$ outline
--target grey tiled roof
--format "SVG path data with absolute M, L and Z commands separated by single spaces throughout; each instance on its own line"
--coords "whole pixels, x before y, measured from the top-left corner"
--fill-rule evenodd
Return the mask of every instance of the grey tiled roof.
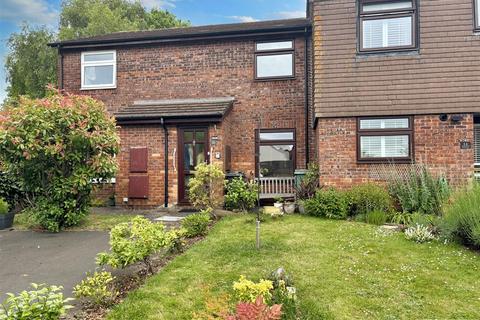
M 53 43 L 49 45 L 55 46 L 59 45 L 64 46 L 91 45 L 97 44 L 116 43 L 131 42 L 145 40 L 172 39 L 179 39 L 193 37 L 205 37 L 217 35 L 254 34 L 256 33 L 295 30 L 300 30 L 310 27 L 310 21 L 305 18 L 299 18 L 295 19 L 289 19 L 265 21 L 243 23 L 223 24 L 200 26 L 177 28 L 171 28 L 145 31 L 125 32 L 120 32 L 97 36 Z
M 163 118 L 168 119 L 174 118 L 178 119 L 183 118 L 193 118 L 204 117 L 223 118 L 233 105 L 234 97 L 220 97 L 218 98 L 179 99 L 169 100 L 159 100 L 137 101 L 133 104 L 120 110 L 114 114 L 116 119 L 120 121 L 137 120 L 150 120 Z

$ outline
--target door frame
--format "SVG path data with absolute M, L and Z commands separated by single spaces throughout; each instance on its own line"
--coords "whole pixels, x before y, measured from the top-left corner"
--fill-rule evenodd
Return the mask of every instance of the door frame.
M 186 197 L 185 175 L 184 160 L 184 131 L 189 130 L 198 130 L 200 129 L 205 130 L 205 152 L 206 156 L 205 158 L 207 163 L 210 163 L 210 156 L 209 125 L 185 125 L 183 126 L 177 126 L 177 151 L 177 161 L 178 165 L 177 174 L 177 182 L 178 188 L 177 192 L 178 200 L 178 204 L 183 205 L 190 205 L 190 203 Z

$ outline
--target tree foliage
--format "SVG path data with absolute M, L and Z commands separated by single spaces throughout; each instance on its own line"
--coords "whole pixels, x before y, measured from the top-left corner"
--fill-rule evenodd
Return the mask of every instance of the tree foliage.
M 56 78 L 56 64 L 57 54 L 55 49 L 47 46 L 47 43 L 54 41 L 56 35 L 45 27 L 33 28 L 25 24 L 22 27 L 20 32 L 11 34 L 8 40 L 7 45 L 9 50 L 5 62 L 5 68 L 9 85 L 7 89 L 8 99 L 13 102 L 21 95 L 26 95 L 32 98 L 37 98 L 44 97 L 46 93 L 46 85 L 50 83 L 54 83 Z
M 109 116 L 103 104 L 89 97 L 72 95 L 64 95 L 54 91 L 49 97 L 42 99 L 21 98 L 17 108 L 11 108 L 0 118 L 0 155 L 6 171 L 14 175 L 18 181 L 22 190 L 31 198 L 28 211 L 41 226 L 51 231 L 58 231 L 63 227 L 67 227 L 77 224 L 88 211 L 92 187 L 91 180 L 95 178 L 109 179 L 114 176 L 117 170 L 117 164 L 114 156 L 118 151 L 119 140 L 114 119 Z
M 150 11 L 146 10 L 138 0 L 134 2 L 125 0 L 65 0 L 62 4 L 62 11 L 60 17 L 60 22 L 59 39 L 64 40 L 100 35 L 113 32 L 124 31 L 144 30 L 188 26 L 189 22 L 178 19 L 175 15 L 165 10 L 153 9 Z

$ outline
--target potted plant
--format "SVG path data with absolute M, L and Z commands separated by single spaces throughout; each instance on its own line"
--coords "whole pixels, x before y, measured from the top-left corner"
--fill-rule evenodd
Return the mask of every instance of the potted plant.
M 295 202 L 286 202 L 286 200 L 283 204 L 283 211 L 287 214 L 293 214 L 295 211 L 296 207 Z
M 14 214 L 12 210 L 10 213 L 8 203 L 2 198 L 0 198 L 0 230 L 12 227 L 14 218 Z

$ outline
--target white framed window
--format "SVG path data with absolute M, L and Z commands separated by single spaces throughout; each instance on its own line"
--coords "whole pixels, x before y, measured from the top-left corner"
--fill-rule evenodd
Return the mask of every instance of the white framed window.
M 360 41 L 359 48 L 359 52 L 413 49 L 417 48 L 416 29 L 416 0 L 381 1 L 371 0 L 359 0 L 359 37 Z
M 295 74 L 294 57 L 294 40 L 281 40 L 283 41 L 267 42 L 257 42 L 255 45 L 255 79 L 261 80 L 289 78 L 293 78 Z
M 412 118 L 408 117 L 400 118 L 360 118 L 358 121 L 358 128 L 357 133 L 358 137 L 357 146 L 357 153 L 358 161 L 372 162 L 393 161 L 401 161 L 406 162 L 412 160 L 413 147 L 412 138 L 413 140 Z
M 82 52 L 81 57 L 81 90 L 98 89 L 107 89 L 116 88 L 116 51 L 102 51 Z

